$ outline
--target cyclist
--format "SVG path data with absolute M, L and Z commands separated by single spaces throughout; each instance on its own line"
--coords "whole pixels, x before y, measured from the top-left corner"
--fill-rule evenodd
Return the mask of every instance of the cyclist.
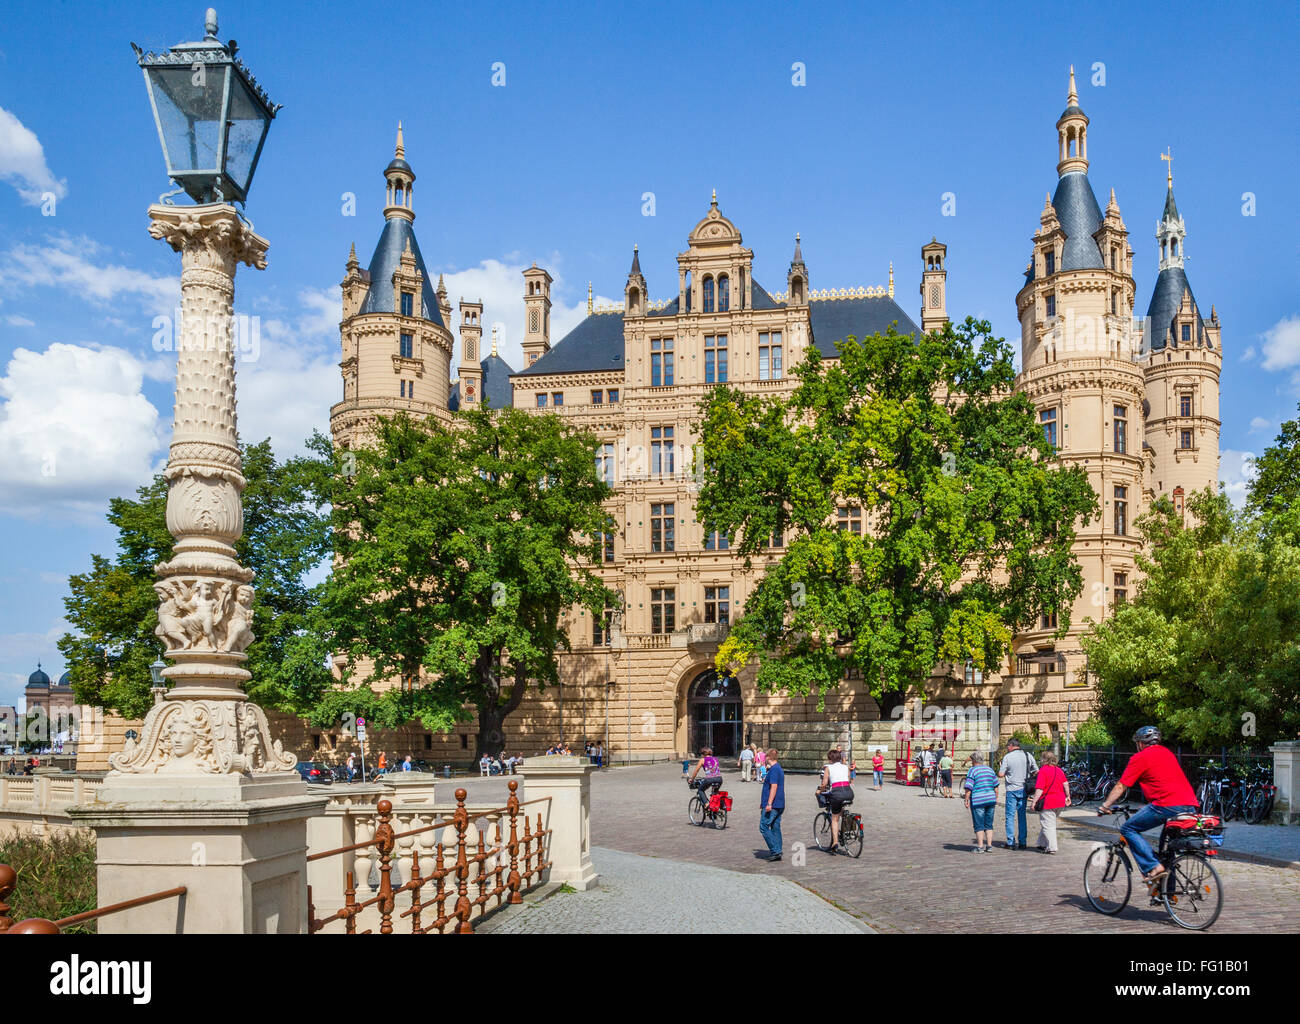
M 701 749 L 700 757 L 688 779 L 688 785 L 698 789 L 700 798 L 707 808 L 709 799 L 707 792 L 709 788 L 713 787 L 714 792 L 720 789 L 723 781 L 719 761 L 713 754 L 712 748 L 706 746 Z M 697 775 L 701 776 L 697 783 Z
M 1176 756 L 1161 744 L 1161 734 L 1158 727 L 1149 725 L 1139 728 L 1133 736 L 1138 750 L 1129 760 L 1119 780 L 1098 809 L 1098 815 L 1110 814 L 1110 808 L 1121 799 L 1128 788 L 1140 784 L 1150 802 L 1126 821 L 1119 829 L 1130 847 L 1146 882 L 1151 883 L 1167 873 L 1167 869 L 1158 862 L 1150 846 L 1141 833 L 1161 825 L 1179 814 L 1194 813 L 1198 810 L 1194 791 L 1178 763 Z
M 850 768 L 843 761 L 839 749 L 831 749 L 827 757 L 827 763 L 823 768 L 817 793 L 826 793 L 827 807 L 830 815 L 831 829 L 831 841 L 829 852 L 834 855 L 839 844 L 841 813 L 845 805 L 852 802 L 854 797 L 850 775 Z

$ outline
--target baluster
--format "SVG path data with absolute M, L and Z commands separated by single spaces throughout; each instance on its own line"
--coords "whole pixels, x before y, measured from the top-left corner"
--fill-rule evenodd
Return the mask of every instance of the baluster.
M 412 854 L 415 842 L 415 836 L 404 835 L 397 839 L 397 854 L 398 884 L 400 885 L 412 879 Z M 410 819 L 404 820 L 399 818 L 397 832 L 402 833 L 410 831 L 414 826 Z
M 370 845 L 360 847 L 355 851 L 354 864 L 355 878 L 358 885 L 370 887 L 370 876 L 374 861 L 373 854 Z M 375 824 L 373 820 L 366 818 L 361 818 L 357 822 L 356 842 L 368 844 L 373 841 L 375 832 Z
M 437 914 L 435 921 L 435 929 L 441 934 L 448 920 L 445 907 L 447 896 L 447 888 L 445 882 L 447 872 L 444 863 L 444 847 L 440 842 L 436 847 L 436 879 L 435 902 Z
M 420 904 L 423 881 L 420 871 L 419 849 L 412 849 L 412 864 L 410 881 L 412 886 L 411 890 L 412 896 L 412 934 L 423 934 L 420 920 Z
M 543 828 L 542 817 L 539 811 L 537 817 L 536 830 L 536 834 L 538 838 L 537 849 L 537 863 L 538 877 L 540 878 L 541 871 L 547 866 L 546 854 L 549 844 L 546 838 L 549 832 Z
M 433 850 L 436 839 L 436 830 L 429 826 L 426 831 L 421 832 L 418 837 L 418 844 L 425 863 L 433 863 Z M 414 819 L 414 827 L 424 828 L 431 825 L 436 818 L 432 815 L 417 815 Z
M 456 915 L 460 922 L 459 933 L 472 933 L 473 929 L 470 923 L 470 909 L 468 895 L 468 877 L 469 871 L 466 856 L 466 833 L 468 826 L 468 814 L 464 805 L 467 792 L 464 788 L 458 788 L 455 794 L 457 805 L 454 815 L 454 820 L 457 833 L 457 849 L 456 868 L 458 896 L 456 906 Z
M 344 912 L 345 930 L 346 934 L 356 934 L 356 893 L 353 872 L 349 871 L 346 876 L 345 901 Z
M 498 816 L 495 823 L 495 836 L 493 844 L 493 871 L 492 875 L 493 885 L 492 894 L 496 900 L 495 906 L 500 906 L 505 888 L 504 882 L 505 866 L 505 861 L 501 818 Z
M 10 866 L 6 864 L 0 864 L 0 933 L 7 932 L 14 924 L 12 918 L 8 916 L 12 906 L 7 902 L 16 885 L 17 879 L 16 871 Z
M 507 804 L 507 808 L 509 812 L 510 830 L 509 850 L 510 854 L 510 869 L 507 882 L 510 893 L 508 901 L 512 906 L 522 903 L 522 898 L 520 894 L 520 877 L 518 869 L 518 863 L 519 841 L 517 829 L 517 820 L 519 804 L 516 792 L 518 784 L 516 780 L 511 779 L 509 783 L 510 794 Z
M 392 913 L 394 905 L 394 898 L 392 884 L 392 853 L 395 843 L 391 820 L 392 803 L 386 798 L 379 801 L 378 808 L 380 817 L 375 840 L 379 852 L 380 870 L 379 908 L 381 915 L 380 934 L 392 934 Z
M 532 876 L 530 865 L 532 844 L 531 825 L 526 813 L 524 817 L 523 858 L 523 881 L 531 887 Z
M 476 897 L 471 903 L 471 914 L 478 908 L 482 906 L 485 883 L 484 871 L 485 863 L 485 843 L 483 834 L 472 820 L 467 827 L 467 852 L 470 863 L 475 866 L 474 883 L 477 893 Z
M 314 934 L 320 926 L 315 915 L 315 910 L 312 892 L 312 885 L 307 885 L 307 902 L 309 934 Z

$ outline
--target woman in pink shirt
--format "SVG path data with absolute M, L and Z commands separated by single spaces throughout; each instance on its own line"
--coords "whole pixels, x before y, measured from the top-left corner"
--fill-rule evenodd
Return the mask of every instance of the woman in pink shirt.
M 873 789 L 877 791 L 881 790 L 883 786 L 884 759 L 882 750 L 878 748 L 872 758 L 873 776 L 874 785 Z
M 1057 764 L 1057 755 L 1050 750 L 1039 755 L 1040 766 L 1035 783 L 1035 790 L 1028 805 L 1038 811 L 1040 828 L 1036 846 L 1048 854 L 1058 853 L 1056 829 L 1058 817 L 1063 808 L 1071 805 L 1068 780 Z

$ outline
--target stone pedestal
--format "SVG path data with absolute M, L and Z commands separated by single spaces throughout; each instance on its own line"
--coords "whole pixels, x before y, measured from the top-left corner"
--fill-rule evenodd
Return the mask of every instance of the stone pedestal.
M 1300 741 L 1282 741 L 1270 747 L 1274 761 L 1274 782 L 1278 789 L 1274 806 L 1273 817 L 1285 824 L 1300 824 Z
M 528 757 L 521 772 L 525 778 L 525 798 L 529 805 L 524 810 L 532 821 L 541 812 L 544 827 L 551 829 L 549 857 L 552 863 L 546 880 L 571 886 L 581 891 L 595 887 L 599 878 L 590 861 L 590 774 L 596 770 L 587 757 L 559 755 Z M 549 803 L 531 802 L 549 796 Z
M 68 809 L 70 817 L 97 832 L 98 906 L 103 907 L 183 885 L 187 894 L 105 916 L 97 923 L 100 934 L 152 933 L 291 934 L 306 933 L 307 819 L 322 812 L 327 798 L 314 794 L 295 772 L 259 776 L 109 776 L 94 803 Z

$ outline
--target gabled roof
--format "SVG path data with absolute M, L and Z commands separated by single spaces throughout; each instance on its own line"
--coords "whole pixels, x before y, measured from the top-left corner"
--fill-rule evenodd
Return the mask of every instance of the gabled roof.
M 751 280 L 751 287 L 752 309 L 757 310 L 767 310 L 783 308 L 784 304 L 778 304 L 764 288 L 755 281 Z
M 1183 300 L 1184 292 L 1190 296 L 1193 307 L 1196 311 L 1196 341 L 1208 344 L 1208 338 L 1205 334 L 1204 325 L 1184 271 L 1178 267 L 1168 267 L 1159 273 L 1147 313 L 1150 346 L 1153 351 L 1162 350 L 1169 344 L 1171 326 Z M 1174 340 L 1176 347 L 1178 338 Z
M 891 323 L 897 321 L 896 331 L 901 334 L 920 334 L 920 329 L 891 297 L 871 297 L 865 298 L 812 300 L 809 305 L 811 328 L 814 343 L 823 357 L 838 358 L 835 343 L 850 335 L 860 338 L 886 332 Z
M 392 283 L 393 274 L 399 269 L 401 256 L 409 242 L 422 281 L 420 317 L 445 327 L 435 300 L 435 293 L 410 221 L 399 215 L 387 219 L 369 266 L 369 288 L 359 310 L 361 314 L 381 312 L 400 313 Z
M 1072 171 L 1061 176 L 1051 202 L 1066 238 L 1059 270 L 1072 270 L 1089 268 L 1104 268 L 1105 262 L 1094 235 L 1102 227 L 1103 217 L 1086 173 L 1082 171 Z
M 533 364 L 514 375 L 520 376 L 580 372 L 597 372 L 624 369 L 623 313 L 590 314 Z
M 484 406 L 494 410 L 513 406 L 513 390 L 509 379 L 514 371 L 500 356 L 492 354 L 479 363 L 482 374 L 482 402 Z M 458 381 L 449 398 L 448 407 L 453 412 L 459 410 L 461 403 L 461 383 Z

